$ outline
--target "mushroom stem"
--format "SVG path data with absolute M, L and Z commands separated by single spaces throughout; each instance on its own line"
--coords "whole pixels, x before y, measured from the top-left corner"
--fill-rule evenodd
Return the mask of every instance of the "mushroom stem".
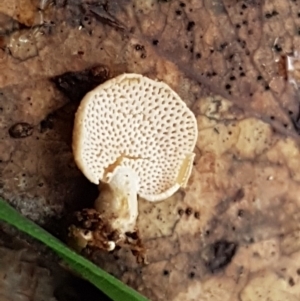
M 107 183 L 101 183 L 99 186 L 100 190 L 100 194 L 95 203 L 95 208 L 100 214 L 102 219 L 106 221 L 113 229 L 118 231 L 122 237 L 127 232 L 131 232 L 135 231 L 136 222 L 138 214 L 137 194 L 139 187 L 139 177 L 131 168 L 124 166 L 117 166 L 111 174 Z

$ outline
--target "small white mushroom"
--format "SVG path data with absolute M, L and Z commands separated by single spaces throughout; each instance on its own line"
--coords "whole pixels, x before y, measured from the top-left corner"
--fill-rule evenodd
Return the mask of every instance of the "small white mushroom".
M 95 203 L 95 208 L 110 220 L 112 227 L 124 233 L 134 228 L 138 214 L 137 194 L 149 201 L 161 201 L 171 196 L 181 187 L 185 187 L 191 172 L 194 155 L 193 151 L 196 143 L 198 132 L 196 118 L 179 96 L 165 83 L 152 80 L 139 74 L 123 74 L 104 83 L 87 94 L 82 101 L 76 113 L 73 136 L 73 150 L 76 163 L 86 177 L 93 183 L 102 185 L 100 196 Z

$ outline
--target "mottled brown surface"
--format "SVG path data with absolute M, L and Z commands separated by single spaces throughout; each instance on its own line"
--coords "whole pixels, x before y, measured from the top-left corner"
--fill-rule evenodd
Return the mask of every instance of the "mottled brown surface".
M 52 301 L 90 301 L 103 300 L 108 301 L 110 300 L 89 283 L 71 274 L 62 261 L 43 246 L 37 243 L 15 230 L 1 223 L 0 238 L 0 301 L 43 301 L 47 300 Z
M 0 140 L 0 193 L 25 215 L 55 231 L 59 230 L 51 227 L 53 219 L 76 208 L 87 207 L 95 197 L 95 189 L 80 173 L 74 164 L 70 146 L 73 117 L 81 95 L 94 84 L 123 72 L 135 72 L 164 81 L 177 91 L 197 116 L 199 131 L 194 168 L 186 191 L 178 193 L 164 202 L 155 204 L 140 200 L 139 228 L 148 250 L 149 266 L 138 266 L 130 252 L 122 250 L 110 255 L 98 254 L 95 259 L 98 264 L 154 301 L 162 300 L 175 301 L 210 300 L 246 301 L 269 300 L 300 300 L 300 257 L 299 210 L 300 152 L 298 135 L 299 127 L 299 97 L 297 85 L 300 78 L 296 70 L 288 73 L 283 63 L 288 55 L 295 67 L 300 46 L 300 7 L 298 1 L 286 0 L 260 1 L 256 0 L 134 1 L 57 1 L 38 10 L 39 1 L 15 0 L 8 5 L 0 4 L 0 30 L 7 34 L 0 40 Z M 15 133 L 22 137 L 11 137 L 12 126 Z M 90 68 L 101 68 L 95 74 Z

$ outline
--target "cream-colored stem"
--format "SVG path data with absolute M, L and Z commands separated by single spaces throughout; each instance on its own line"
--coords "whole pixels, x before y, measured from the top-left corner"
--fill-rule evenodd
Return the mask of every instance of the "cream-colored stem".
M 123 166 L 118 166 L 111 175 L 108 183 L 100 183 L 100 194 L 95 203 L 95 208 L 102 216 L 115 230 L 119 230 L 122 234 L 134 231 L 138 214 L 137 194 L 139 187 L 139 178 L 135 172 L 131 168 Z

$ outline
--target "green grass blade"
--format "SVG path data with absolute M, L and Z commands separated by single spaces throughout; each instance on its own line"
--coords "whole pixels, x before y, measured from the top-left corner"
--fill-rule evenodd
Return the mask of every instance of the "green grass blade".
M 24 217 L 13 208 L 6 202 L 0 198 L 0 220 L 4 221 L 43 243 L 57 253 L 68 265 L 72 269 L 84 278 L 89 281 L 113 300 L 116 301 L 150 301 L 114 277 L 98 267 L 91 262 L 70 249 L 59 240 L 30 220 Z

